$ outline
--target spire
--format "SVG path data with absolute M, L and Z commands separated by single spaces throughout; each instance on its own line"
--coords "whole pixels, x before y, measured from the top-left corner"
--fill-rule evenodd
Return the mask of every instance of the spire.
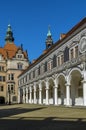
M 46 41 L 46 49 L 47 49 L 53 45 L 52 35 L 50 30 L 50 26 L 48 26 L 48 31 Z
M 11 27 L 11 25 L 9 23 L 7 30 L 5 40 L 7 42 L 13 42 L 14 40 L 13 33 Z
M 51 36 L 50 28 L 50 24 L 48 27 L 48 30 L 47 37 L 50 36 Z

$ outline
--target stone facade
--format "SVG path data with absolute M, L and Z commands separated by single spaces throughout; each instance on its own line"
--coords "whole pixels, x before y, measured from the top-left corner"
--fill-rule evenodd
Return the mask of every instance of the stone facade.
M 18 90 L 18 102 L 21 103 L 28 103 L 33 104 L 31 103 L 38 104 L 43 104 L 50 105 L 48 104 L 59 105 L 65 105 L 70 106 L 77 105 L 86 106 L 86 18 L 85 18 L 81 21 L 62 37 L 56 43 L 52 44 L 52 45 L 48 43 L 48 45 L 50 45 L 39 58 L 32 63 L 18 78 L 19 85 Z M 49 38 L 51 35 L 51 33 L 49 33 Z
M 17 103 L 18 101 L 18 78 L 17 78 L 21 73 L 23 71 L 29 66 L 28 56 L 26 51 L 23 51 L 23 50 L 22 46 L 18 47 L 15 45 L 13 35 L 11 28 L 11 27 L 9 24 L 8 27 L 5 40 L 6 41 L 4 47 L 0 47 L 0 103 Z

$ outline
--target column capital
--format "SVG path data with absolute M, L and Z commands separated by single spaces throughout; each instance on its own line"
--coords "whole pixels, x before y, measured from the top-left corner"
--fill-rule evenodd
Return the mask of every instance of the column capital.
M 54 89 L 59 87 L 57 85 L 52 87 L 54 88 Z
M 85 83 L 86 83 L 86 80 L 83 80 L 80 82 Z
M 66 83 L 65 86 L 71 86 L 71 84 Z

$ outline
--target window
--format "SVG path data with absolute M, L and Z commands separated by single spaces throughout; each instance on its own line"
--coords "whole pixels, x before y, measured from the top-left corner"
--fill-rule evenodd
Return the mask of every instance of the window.
M 25 77 L 27 83 L 27 74 Z
M 47 69 L 47 62 L 45 62 L 45 68 L 44 70 L 46 73 Z
M 17 97 L 15 96 L 13 96 L 12 100 L 15 101 L 17 101 Z
M 70 57 L 71 59 L 74 58 L 74 50 L 72 48 L 70 51 Z
M 76 46 L 75 49 L 75 58 L 79 57 L 78 56 L 78 46 Z
M 17 54 L 18 58 L 22 58 L 22 55 L 18 55 Z
M 39 65 L 38 71 L 38 75 L 40 75 L 40 67 Z
M 14 80 L 14 74 L 9 74 L 8 76 L 8 80 Z
M 20 63 L 18 63 L 17 66 L 17 68 L 21 70 L 23 65 Z
M 5 82 L 5 76 L 0 76 L 0 81 Z
M 31 78 L 31 71 L 29 74 L 29 81 Z
M 54 62 L 50 61 L 48 63 L 48 70 L 51 70 L 53 65 L 53 63 Z
M 69 60 L 69 48 L 67 46 L 64 51 L 64 62 L 65 62 Z
M 9 84 L 8 87 L 8 89 L 9 93 L 13 93 L 14 94 L 15 93 L 15 89 L 13 84 Z
M 4 66 L 0 66 L 0 71 L 4 71 Z
M 4 87 L 2 86 L 0 86 L 0 91 L 4 91 Z
M 3 76 L 3 81 L 5 81 L 5 76 Z
M 2 76 L 0 76 L 0 81 L 2 81 Z
M 61 66 L 64 62 L 64 57 L 65 56 L 61 55 Z
M 33 72 L 33 78 L 35 78 L 35 69 Z
M 53 68 L 57 66 L 56 59 L 56 55 L 54 55 L 53 60 Z
M 60 55 L 57 59 L 58 66 L 60 66 Z
M 44 64 L 42 64 L 41 67 L 41 74 L 45 73 L 44 72 Z

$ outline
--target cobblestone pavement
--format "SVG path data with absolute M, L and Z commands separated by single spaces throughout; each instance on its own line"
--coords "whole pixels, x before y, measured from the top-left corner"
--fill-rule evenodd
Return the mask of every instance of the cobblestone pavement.
M 84 107 L 71 107 L 55 106 L 49 106 L 35 105 L 23 104 L 19 104 L 17 105 L 8 105 L 0 106 L 0 130 L 78 130 L 86 130 L 86 108 Z

